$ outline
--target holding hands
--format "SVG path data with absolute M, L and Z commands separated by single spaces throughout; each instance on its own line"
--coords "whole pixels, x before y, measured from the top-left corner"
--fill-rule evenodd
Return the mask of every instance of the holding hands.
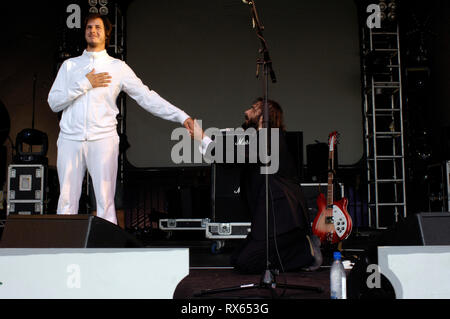
M 204 136 L 204 133 L 202 129 L 198 123 L 197 120 L 193 120 L 192 118 L 188 118 L 184 123 L 185 128 L 189 131 L 190 136 L 195 140 L 199 141 L 203 141 L 202 140 Z

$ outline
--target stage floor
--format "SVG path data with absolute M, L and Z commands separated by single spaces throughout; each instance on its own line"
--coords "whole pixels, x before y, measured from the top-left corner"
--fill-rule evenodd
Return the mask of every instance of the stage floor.
M 233 287 L 238 287 L 242 285 L 258 285 L 263 274 L 251 275 L 241 274 L 234 270 L 229 261 L 233 250 L 242 242 L 239 240 L 231 240 L 225 241 L 225 245 L 222 251 L 218 253 L 213 253 L 211 247 L 214 241 L 204 240 L 183 240 L 181 241 L 155 241 L 146 244 L 146 248 L 167 247 L 174 247 L 189 248 L 190 264 L 190 268 L 189 275 L 182 280 L 176 289 L 174 295 L 174 299 L 202 299 L 206 298 L 211 299 L 225 298 L 238 299 L 242 298 L 257 299 L 273 298 L 292 299 L 329 299 L 329 277 L 330 267 L 326 264 L 317 271 L 313 272 L 292 272 L 280 274 L 276 277 L 276 283 L 278 287 L 272 291 L 269 289 L 252 288 L 248 289 L 241 289 L 237 291 L 208 294 L 199 297 L 198 294 L 205 290 L 217 289 Z M 284 289 L 283 285 L 287 285 L 306 286 L 305 289 Z M 318 288 L 323 291 L 319 293 L 315 290 Z M 276 295 L 271 295 L 274 291 Z M 312 286 L 313 291 L 309 290 Z
M 226 240 L 224 248 L 217 254 L 212 247 L 214 241 L 206 239 L 202 233 L 179 232 L 173 235 L 170 239 L 162 238 L 146 240 L 141 238 L 147 248 L 156 247 L 172 247 L 189 248 L 190 266 L 190 271 L 188 276 L 179 283 L 173 298 L 180 299 L 213 298 L 273 298 L 269 289 L 252 289 L 201 296 L 195 296 L 203 290 L 225 288 L 251 284 L 259 284 L 262 275 L 243 275 L 234 270 L 230 263 L 230 257 L 233 251 L 241 244 L 243 240 Z M 330 267 L 332 262 L 333 250 L 322 250 L 324 261 L 322 267 L 316 272 L 290 272 L 276 276 L 276 284 L 281 285 L 286 284 L 313 287 L 317 287 L 323 290 L 321 293 L 305 290 L 284 289 L 280 288 L 274 289 L 278 297 L 286 299 L 329 299 Z M 354 230 L 356 231 L 343 243 L 342 252 L 344 259 L 355 263 L 367 250 L 373 238 L 379 232 Z M 348 276 L 351 271 L 347 271 Z
M 202 298 L 215 299 L 223 298 L 230 299 L 267 299 L 271 298 L 292 299 L 329 299 L 330 294 L 329 289 L 329 268 L 322 268 L 315 272 L 298 272 L 281 274 L 277 276 L 275 282 L 278 287 L 274 289 L 260 288 L 241 289 L 234 291 L 227 291 L 218 293 L 199 295 L 202 291 L 250 285 L 252 287 L 258 286 L 262 276 L 260 275 L 246 275 L 240 274 L 232 269 L 208 269 L 190 269 L 190 273 L 185 279 L 181 281 L 174 293 L 174 299 L 204 299 Z M 295 289 L 284 289 L 284 285 L 289 285 L 302 286 Z M 322 292 L 315 291 L 318 287 Z

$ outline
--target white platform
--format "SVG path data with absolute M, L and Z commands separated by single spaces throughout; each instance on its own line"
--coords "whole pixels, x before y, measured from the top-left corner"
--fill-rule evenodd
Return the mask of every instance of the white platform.
M 183 278 L 189 274 L 189 249 L 178 249 L 0 249 L 0 299 L 167 299 L 171 299 L 177 286 Z
M 381 273 L 388 278 L 394 288 L 397 299 L 450 299 L 450 246 L 399 246 L 395 247 L 378 247 L 378 259 Z

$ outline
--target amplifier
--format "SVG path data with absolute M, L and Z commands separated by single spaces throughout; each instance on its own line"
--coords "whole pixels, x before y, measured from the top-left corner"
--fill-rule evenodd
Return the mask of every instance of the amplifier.
M 303 160 L 304 156 L 303 147 L 303 132 L 285 132 L 287 146 L 296 166 L 298 175 L 301 180 L 303 180 L 304 176 Z
M 245 201 L 241 199 L 240 192 L 241 173 L 245 168 L 245 164 L 213 164 L 211 175 L 212 181 L 211 186 L 212 192 L 211 196 L 212 200 L 212 213 L 211 220 L 214 222 L 246 222 L 250 221 L 249 213 Z
M 248 132 L 230 131 L 222 131 L 223 145 L 223 153 L 225 156 L 220 162 L 212 163 L 211 178 L 211 197 L 212 211 L 211 218 L 212 222 L 217 223 L 245 223 L 250 221 L 249 211 L 245 200 L 241 199 L 240 192 L 241 177 L 243 170 L 248 168 L 245 164 L 237 162 L 237 154 L 245 154 L 248 150 L 249 145 L 254 142 L 255 136 Z M 303 132 L 286 132 L 286 139 L 287 147 L 293 159 L 297 170 L 298 176 L 303 176 Z M 230 152 L 230 146 L 235 148 Z M 228 158 L 226 156 L 233 155 Z
M 307 166 L 307 180 L 316 183 L 320 183 L 327 182 L 328 170 L 329 162 L 328 164 L 329 154 L 329 147 L 327 143 L 318 143 L 314 144 L 310 144 L 306 146 Z M 334 163 L 335 167 L 338 167 L 338 148 L 336 145 L 334 155 Z

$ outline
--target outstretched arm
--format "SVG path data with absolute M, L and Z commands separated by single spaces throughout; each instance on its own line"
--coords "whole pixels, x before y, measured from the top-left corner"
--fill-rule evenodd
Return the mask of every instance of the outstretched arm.
M 185 126 L 189 131 L 193 130 L 193 123 L 189 116 L 183 111 L 170 103 L 157 94 L 155 91 L 151 90 L 140 80 L 126 63 L 123 63 L 122 70 L 122 89 L 143 108 L 152 114 L 163 119 L 179 123 Z

